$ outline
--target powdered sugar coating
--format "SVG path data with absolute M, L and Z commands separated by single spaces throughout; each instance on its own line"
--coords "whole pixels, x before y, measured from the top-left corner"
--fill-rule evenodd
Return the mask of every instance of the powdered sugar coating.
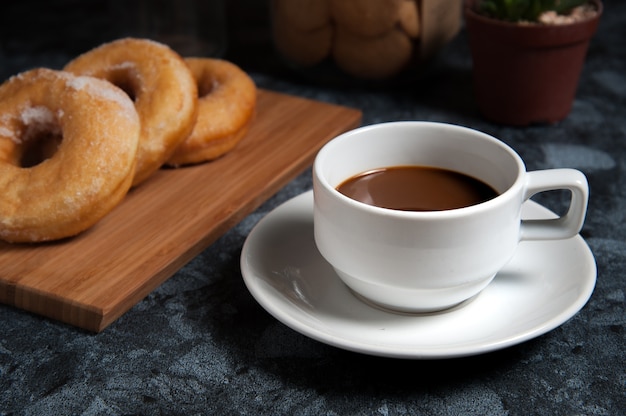
M 71 76 L 67 82 L 67 86 L 72 89 L 79 91 L 83 91 L 95 97 L 105 100 L 114 101 L 128 113 L 133 113 L 135 110 L 134 106 L 123 91 L 116 89 L 112 89 L 110 84 L 103 80 L 87 76 Z
M 14 133 L 14 131 L 6 127 L 2 126 L 0 126 L 0 136 L 8 138 L 15 142 L 17 139 Z
M 48 108 L 44 106 L 35 106 L 33 107 L 26 107 L 20 114 L 20 118 L 24 125 L 40 124 L 41 125 L 50 125 L 54 123 L 56 119 L 52 111 Z
M 22 137 L 16 136 L 15 135 L 14 140 L 18 145 L 22 142 L 27 142 L 31 139 L 43 133 L 47 132 L 54 135 L 60 135 L 62 134 L 58 119 L 54 112 L 44 106 L 28 106 L 23 109 L 19 115 L 19 119 L 25 127 Z

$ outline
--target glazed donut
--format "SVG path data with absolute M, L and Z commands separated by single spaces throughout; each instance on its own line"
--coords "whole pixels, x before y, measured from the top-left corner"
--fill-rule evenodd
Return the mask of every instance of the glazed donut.
M 103 80 L 47 69 L 35 69 L 16 75 L 0 85 L 0 239 L 9 242 L 36 242 L 56 240 L 76 235 L 93 225 L 114 208 L 128 192 L 132 182 L 139 138 L 140 122 L 132 102 L 122 90 Z M 39 159 L 23 163 L 30 148 L 36 148 L 45 141 L 52 145 Z
M 181 143 L 185 140 L 192 130 L 197 116 L 197 93 L 196 84 L 191 73 L 181 57 L 168 46 L 146 39 L 125 38 L 104 44 L 81 55 L 68 63 L 64 69 L 76 74 L 92 76 L 105 79 L 123 89 L 134 101 L 141 123 L 141 129 L 137 165 L 133 186 L 137 186 L 144 181 L 165 163 Z
M 245 135 L 255 112 L 256 100 L 256 87 L 253 81 L 246 73 L 233 63 L 221 59 L 205 58 L 186 58 L 185 61 L 188 65 L 197 83 L 199 94 L 198 104 L 199 112 L 197 121 L 191 134 L 176 150 L 172 157 L 166 162 L 170 166 L 179 166 L 204 162 L 218 158 L 233 149 Z

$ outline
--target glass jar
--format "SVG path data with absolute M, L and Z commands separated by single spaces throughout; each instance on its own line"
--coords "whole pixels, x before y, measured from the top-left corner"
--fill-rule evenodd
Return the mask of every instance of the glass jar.
M 344 81 L 348 79 L 373 82 L 413 78 L 431 57 L 455 36 L 460 28 L 462 0 L 271 0 L 272 34 L 275 48 L 288 65 L 304 75 L 323 81 Z

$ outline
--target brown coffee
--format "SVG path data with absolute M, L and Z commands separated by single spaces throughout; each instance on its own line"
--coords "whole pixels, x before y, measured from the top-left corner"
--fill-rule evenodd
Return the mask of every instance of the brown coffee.
M 468 175 L 445 169 L 420 166 L 398 166 L 373 170 L 356 175 L 346 180 L 337 187 L 338 191 L 351 198 L 370 205 L 386 208 L 409 211 L 437 211 L 454 209 L 474 205 L 491 199 L 498 195 L 496 191 L 485 183 Z

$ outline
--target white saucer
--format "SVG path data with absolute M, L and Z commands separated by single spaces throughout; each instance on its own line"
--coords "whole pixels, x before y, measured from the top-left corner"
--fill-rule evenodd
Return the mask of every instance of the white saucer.
M 594 289 L 596 278 L 595 259 L 580 235 L 564 241 L 521 242 L 516 255 L 483 292 L 463 305 L 448 311 L 429 315 L 401 315 L 375 308 L 358 299 L 339 279 L 332 268 L 317 251 L 313 236 L 313 193 L 309 191 L 286 202 L 264 217 L 251 232 L 243 246 L 241 268 L 244 281 L 252 295 L 273 316 L 296 331 L 319 341 L 344 349 L 372 355 L 415 359 L 446 358 L 480 354 L 514 345 L 541 335 L 559 326 L 574 315 L 586 304 Z M 554 217 L 553 213 L 531 200 L 523 206 L 523 218 L 543 218 Z

